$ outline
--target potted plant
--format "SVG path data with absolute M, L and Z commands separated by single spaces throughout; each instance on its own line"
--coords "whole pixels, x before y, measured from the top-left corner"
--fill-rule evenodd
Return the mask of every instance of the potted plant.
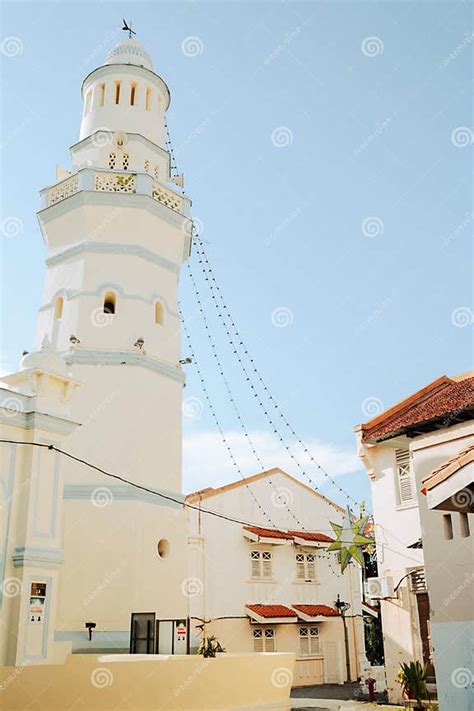
M 401 663 L 399 672 L 397 678 L 398 683 L 401 685 L 403 693 L 407 699 L 416 700 L 415 711 L 423 711 L 423 701 L 428 700 L 429 696 L 426 683 L 427 675 L 426 665 L 423 665 L 418 661 L 406 663 Z
M 214 635 L 212 635 L 207 637 L 203 637 L 196 653 L 201 655 L 205 658 L 215 658 L 218 653 L 222 653 L 226 651 L 221 645 Z

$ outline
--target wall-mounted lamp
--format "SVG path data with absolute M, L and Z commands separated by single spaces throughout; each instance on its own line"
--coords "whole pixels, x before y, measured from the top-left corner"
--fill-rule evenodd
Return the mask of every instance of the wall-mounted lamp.
M 89 641 L 93 640 L 92 639 L 92 630 L 96 628 L 96 623 L 92 622 L 87 622 L 86 621 L 85 626 L 88 631 L 89 637 Z

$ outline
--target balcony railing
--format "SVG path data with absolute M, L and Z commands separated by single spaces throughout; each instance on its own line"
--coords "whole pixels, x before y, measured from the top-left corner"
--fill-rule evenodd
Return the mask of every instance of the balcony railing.
M 179 195 L 171 188 L 159 182 L 150 175 L 143 173 L 134 173 L 129 171 L 103 170 L 99 171 L 92 168 L 83 168 L 75 174 L 70 176 L 53 186 L 41 191 L 42 201 L 42 208 L 49 207 L 58 203 L 81 191 L 92 191 L 137 194 L 147 195 L 173 211 L 188 217 L 190 213 L 191 201 L 187 196 Z
M 78 191 L 79 182 L 79 178 L 78 174 L 75 174 L 68 178 L 67 178 L 48 190 L 47 201 L 48 206 L 52 205 L 72 195 Z
M 182 212 L 183 202 L 182 198 L 174 193 L 173 191 L 169 190 L 162 185 L 155 182 L 153 182 L 152 197 L 160 202 L 166 206 L 178 212 Z
M 95 175 L 94 189 L 98 191 L 114 192 L 135 193 L 136 191 L 136 174 L 131 173 L 123 174 L 119 174 L 108 172 L 97 172 Z

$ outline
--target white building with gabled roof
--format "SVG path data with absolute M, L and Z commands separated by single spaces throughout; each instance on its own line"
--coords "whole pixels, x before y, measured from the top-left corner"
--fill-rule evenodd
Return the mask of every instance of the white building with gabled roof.
M 452 377 L 442 376 L 356 429 L 359 454 L 367 469 L 371 482 L 379 579 L 370 583 L 374 598 L 380 599 L 388 689 L 391 702 L 402 701 L 402 690 L 396 679 L 401 663 L 416 660 L 426 664 L 430 681 L 435 679 L 441 711 L 465 711 L 472 698 L 472 642 L 474 621 L 472 595 L 474 551 L 472 533 L 474 526 L 472 522 L 474 489 L 472 457 L 474 404 L 474 376 L 472 372 Z
M 294 684 L 343 683 L 346 679 L 346 665 L 343 620 L 335 607 L 337 597 L 350 604 L 347 616 L 350 656 L 350 677 L 356 680 L 366 664 L 361 599 L 361 569 L 351 562 L 342 575 L 336 554 L 326 552 L 334 537 L 331 522 L 340 523 L 345 512 L 341 507 L 280 469 L 275 468 L 215 489 L 210 487 L 187 496 L 189 527 L 189 612 L 196 646 L 203 633 L 216 636 L 228 652 L 274 651 L 292 651 L 297 657 Z M 209 511 L 239 519 L 240 524 L 210 515 Z

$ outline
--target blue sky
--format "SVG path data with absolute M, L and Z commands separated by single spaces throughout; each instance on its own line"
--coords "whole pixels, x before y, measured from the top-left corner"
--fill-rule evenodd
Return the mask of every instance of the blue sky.
M 119 40 L 122 16 L 131 19 L 159 74 L 167 81 L 173 95 L 168 121 L 180 171 L 184 171 L 205 246 L 230 309 L 268 385 L 291 422 L 341 484 L 359 499 L 368 497 L 368 480 L 355 458 L 353 426 L 439 376 L 469 370 L 471 359 L 471 325 L 472 142 L 471 83 L 472 33 L 469 2 L 334 2 L 51 2 L 4 2 L 2 40 L 2 228 L 8 234 L 8 217 L 21 221 L 18 235 L 2 234 L 2 371 L 16 369 L 22 350 L 31 348 L 42 287 L 45 252 L 36 221 L 39 189 L 54 181 L 56 163 L 68 165 L 68 147 L 77 141 L 81 114 L 80 82 Z M 187 490 L 236 478 L 215 431 L 194 367 L 190 366 L 185 398 L 192 400 L 185 417 L 185 480 Z M 260 469 L 246 444 L 213 363 L 186 273 L 182 275 L 182 303 L 189 320 L 193 343 L 217 411 L 246 475 Z M 229 351 L 209 303 L 209 316 L 233 391 L 265 466 L 287 465 L 283 450 L 274 440 Z M 336 490 L 323 484 L 325 493 L 343 502 Z M 192 267 L 203 289 L 199 264 L 193 258 Z M 194 397 L 203 405 L 193 409 Z

